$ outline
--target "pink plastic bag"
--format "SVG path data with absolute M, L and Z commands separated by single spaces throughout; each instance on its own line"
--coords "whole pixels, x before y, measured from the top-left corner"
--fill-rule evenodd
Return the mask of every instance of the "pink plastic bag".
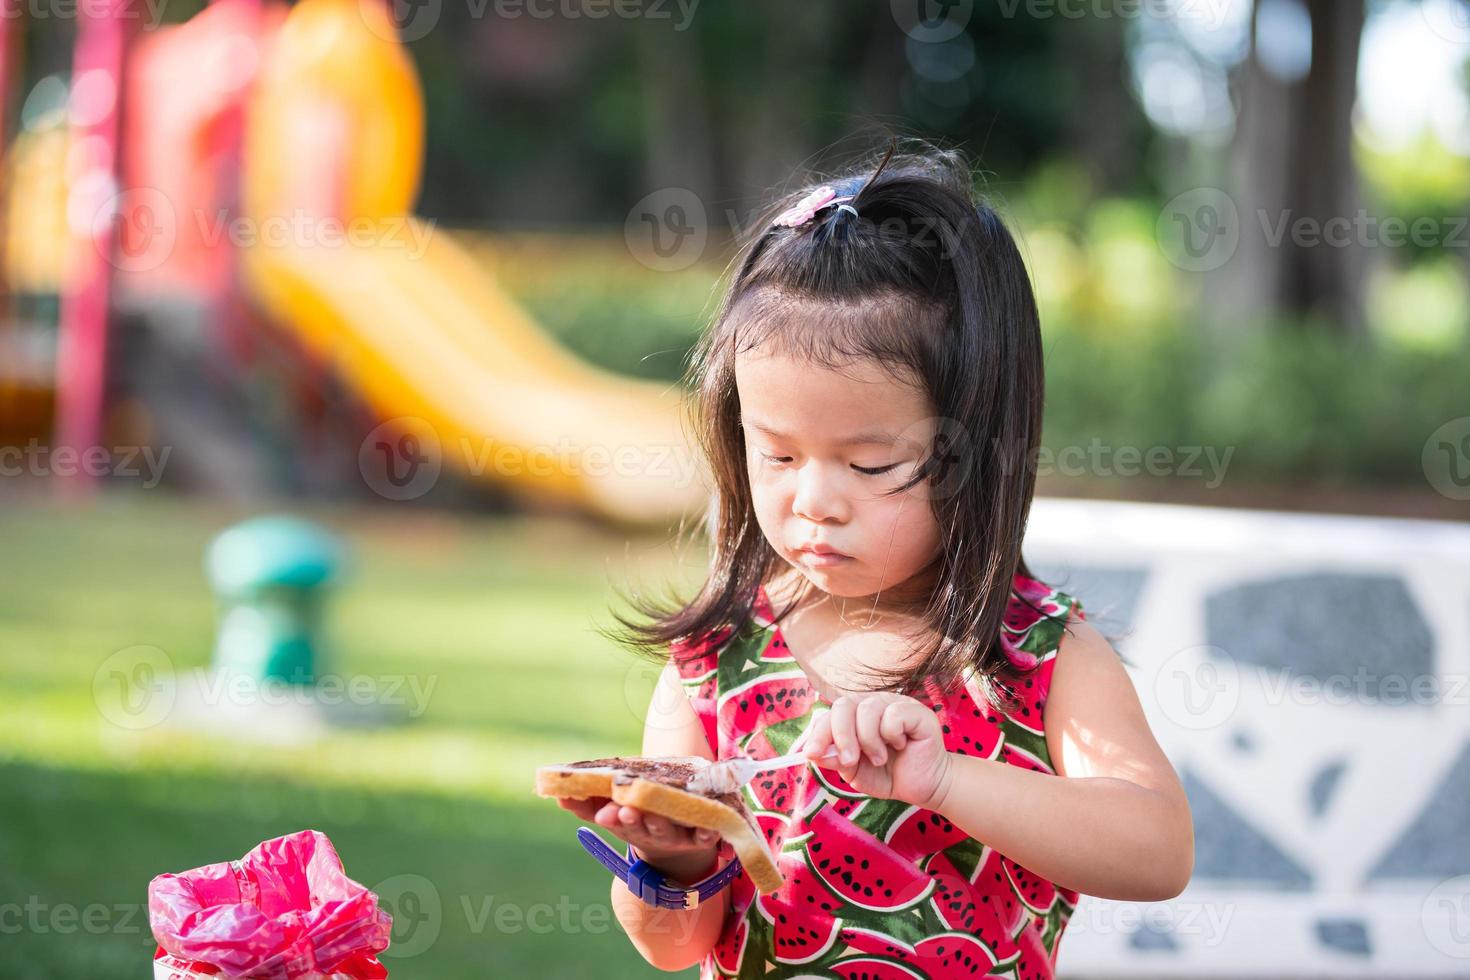
M 335 849 L 326 836 L 312 829 L 260 843 L 240 860 L 208 865 L 178 874 L 159 874 L 149 884 L 149 921 L 160 948 L 154 959 L 185 977 L 191 973 L 268 980 L 321 980 L 343 977 L 353 980 L 379 980 L 388 974 L 375 955 L 389 946 L 392 917 L 378 906 L 377 895 L 346 876 Z

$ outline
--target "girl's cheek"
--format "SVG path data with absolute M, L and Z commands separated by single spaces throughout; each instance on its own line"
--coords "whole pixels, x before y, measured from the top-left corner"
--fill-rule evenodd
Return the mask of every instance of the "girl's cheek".
M 889 508 L 884 524 L 896 531 L 899 539 L 919 547 L 932 540 L 937 548 L 938 529 L 929 500 L 915 488 L 884 502 Z

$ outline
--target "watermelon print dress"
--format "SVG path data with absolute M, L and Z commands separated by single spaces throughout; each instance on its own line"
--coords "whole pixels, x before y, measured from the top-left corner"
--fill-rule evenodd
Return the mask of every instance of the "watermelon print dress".
M 1079 899 L 1077 892 L 1055 886 L 964 833 L 935 811 L 858 793 L 834 770 L 810 764 L 758 775 L 742 792 L 784 874 L 785 883 L 777 893 L 758 895 L 747 873 L 731 883 L 731 902 L 720 940 L 700 966 L 700 980 L 728 977 L 936 978 L 987 976 L 1040 980 L 1053 977 L 1060 936 Z M 799 749 L 798 740 L 829 703 L 818 695 L 788 649 L 764 589 L 758 586 L 752 619 L 738 630 L 726 629 L 699 648 L 675 646 L 681 681 L 718 757 L 770 758 Z M 1003 680 L 1020 695 L 1020 705 L 1007 714 L 983 709 L 971 676 L 945 699 L 933 683 L 921 701 L 940 714 L 946 749 L 1054 775 L 1043 731 L 1042 710 L 1067 615 L 1084 616 L 1077 599 L 1020 574 L 1014 579 L 1002 636 L 1003 649 L 1018 671 Z

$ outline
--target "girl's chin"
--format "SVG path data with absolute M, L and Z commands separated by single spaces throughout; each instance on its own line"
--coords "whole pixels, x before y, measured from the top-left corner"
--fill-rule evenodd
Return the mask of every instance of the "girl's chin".
M 874 590 L 856 579 L 851 573 L 854 560 L 843 563 L 826 567 L 814 567 L 803 565 L 798 568 L 801 575 L 814 586 L 838 599 L 849 599 L 870 596 Z
M 798 561 L 793 570 L 814 587 L 838 600 L 872 600 L 877 594 L 883 599 L 885 607 L 893 602 L 900 592 L 910 591 L 898 589 L 892 582 L 878 582 L 857 574 L 859 562 L 854 558 L 835 565 L 824 567 L 817 567 Z

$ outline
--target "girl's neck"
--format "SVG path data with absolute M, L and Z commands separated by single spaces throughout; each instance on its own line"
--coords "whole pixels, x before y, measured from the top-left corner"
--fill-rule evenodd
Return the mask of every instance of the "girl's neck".
M 797 596 L 800 601 L 780 623 L 789 650 L 820 693 L 829 700 L 870 690 L 875 680 L 870 672 L 899 670 L 912 665 L 918 641 L 926 634 L 920 618 L 891 611 L 872 614 L 872 597 L 840 597 L 818 590 L 798 574 L 794 580 L 783 573 L 765 587 L 774 612 L 778 614 Z

